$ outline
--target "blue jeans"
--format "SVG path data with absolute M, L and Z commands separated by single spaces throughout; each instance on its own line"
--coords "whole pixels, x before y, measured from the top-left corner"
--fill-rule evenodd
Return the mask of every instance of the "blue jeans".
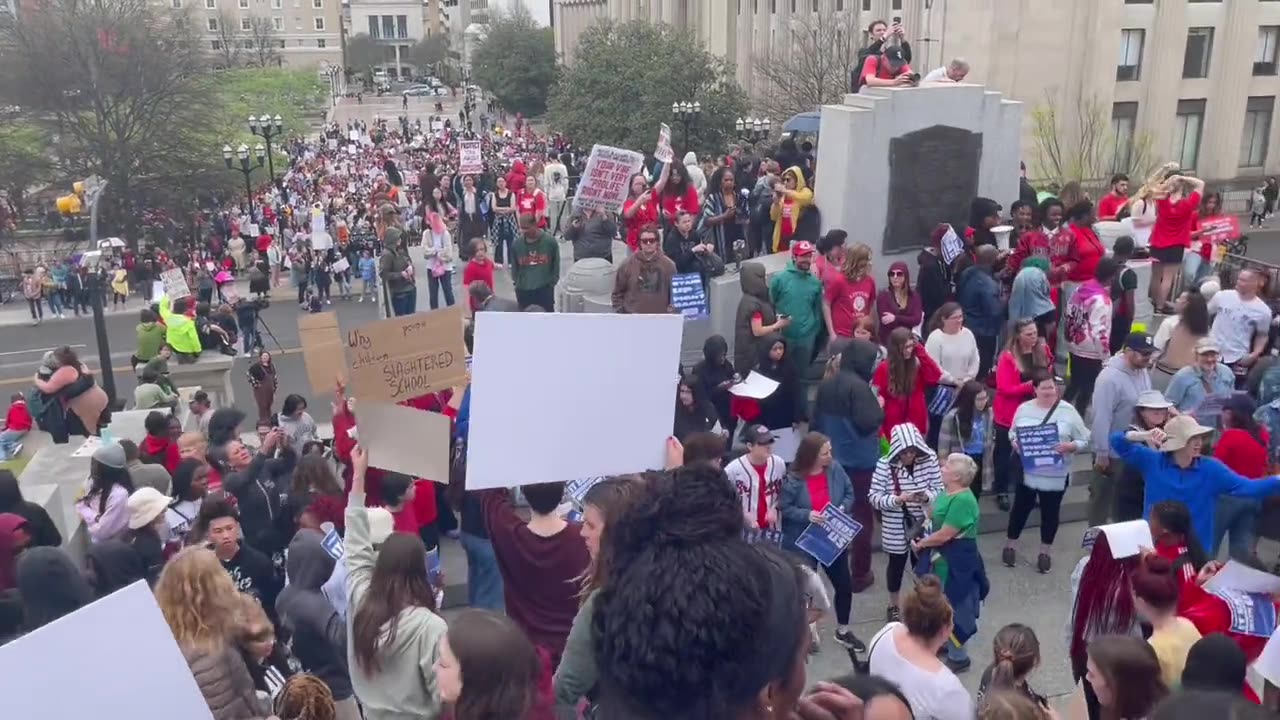
M 1203 259 L 1199 253 L 1188 249 L 1184 254 L 1182 266 L 1183 284 L 1184 288 L 1198 288 L 1200 282 L 1209 273 L 1209 267 L 1203 263 Z
M 49 307 L 51 313 L 55 315 L 60 314 L 63 309 L 63 304 L 62 289 L 54 289 L 46 297 Z
M 439 296 L 441 289 L 443 291 L 446 307 L 452 307 L 455 303 L 452 280 L 453 279 L 452 272 L 448 272 L 438 277 L 432 274 L 428 276 L 429 290 L 429 301 L 430 307 L 433 311 L 439 307 Z
M 1229 558 L 1243 563 L 1254 555 L 1254 545 L 1257 535 L 1257 524 L 1262 505 L 1256 500 L 1223 495 L 1218 497 L 1215 514 L 1214 536 L 1212 540 L 1211 558 L 1217 558 L 1224 535 L 1230 534 L 1228 545 Z
M 490 540 L 462 532 L 460 538 L 468 564 L 468 603 L 470 607 L 502 612 L 505 606 L 503 581 L 496 561 L 496 557 Z
M 390 295 L 393 316 L 402 316 L 412 314 L 416 311 L 416 288 L 407 292 Z
M 0 461 L 5 461 L 13 459 L 15 449 L 26 435 L 26 431 L 0 430 Z

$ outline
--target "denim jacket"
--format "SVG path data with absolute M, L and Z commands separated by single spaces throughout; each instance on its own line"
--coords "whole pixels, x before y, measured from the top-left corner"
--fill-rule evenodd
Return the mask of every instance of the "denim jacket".
M 795 545 L 795 541 L 810 523 L 809 512 L 823 508 L 813 508 L 806 479 L 790 471 L 783 480 L 778 500 L 778 504 L 782 536 L 782 549 L 802 553 Z M 846 513 L 851 513 L 855 498 L 851 482 L 846 472 L 837 462 L 833 462 L 827 471 L 830 499 L 830 503 Z

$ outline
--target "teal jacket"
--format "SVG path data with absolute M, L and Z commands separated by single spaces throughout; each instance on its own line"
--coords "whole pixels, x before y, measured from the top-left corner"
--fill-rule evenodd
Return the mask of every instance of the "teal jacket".
M 824 323 L 822 308 L 823 287 L 819 278 L 810 272 L 800 271 L 792 260 L 784 270 L 776 274 L 770 281 L 770 294 L 777 314 L 790 316 L 792 323 L 781 332 L 786 339 L 810 342 L 817 336 Z

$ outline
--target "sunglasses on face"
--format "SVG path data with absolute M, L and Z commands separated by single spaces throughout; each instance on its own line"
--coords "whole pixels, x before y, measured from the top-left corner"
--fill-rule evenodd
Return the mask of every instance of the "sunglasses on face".
M 905 277 L 905 272 L 899 271 L 891 271 L 889 274 L 890 277 Z

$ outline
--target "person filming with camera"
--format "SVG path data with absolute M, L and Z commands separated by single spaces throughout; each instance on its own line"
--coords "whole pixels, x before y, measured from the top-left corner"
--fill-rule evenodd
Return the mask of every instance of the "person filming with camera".
M 863 86 L 878 87 L 904 87 L 917 85 L 921 76 L 912 70 L 901 46 L 896 44 L 886 43 L 879 55 L 867 57 L 860 72 Z

